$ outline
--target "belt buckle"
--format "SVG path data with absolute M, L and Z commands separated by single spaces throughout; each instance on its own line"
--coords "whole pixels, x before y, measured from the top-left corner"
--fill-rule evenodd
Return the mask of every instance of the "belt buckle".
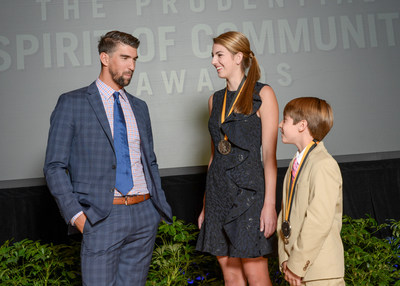
M 125 205 L 128 206 L 128 197 L 126 196 L 124 196 L 125 201 Z

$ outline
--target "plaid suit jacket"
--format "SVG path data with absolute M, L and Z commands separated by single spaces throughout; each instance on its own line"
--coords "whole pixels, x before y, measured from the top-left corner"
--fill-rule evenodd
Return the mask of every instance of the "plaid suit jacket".
M 111 131 L 101 98 L 95 82 L 90 85 L 61 95 L 51 116 L 49 134 L 44 167 L 44 174 L 50 191 L 54 197 L 66 222 L 69 223 L 70 219 L 80 211 L 84 211 L 89 221 L 93 224 L 103 219 L 109 215 L 112 206 L 116 173 L 116 159 Z M 161 187 L 161 182 L 156 157 L 154 152 L 151 125 L 148 108 L 145 102 L 127 93 L 128 97 L 136 119 L 140 135 L 142 162 L 146 181 L 153 203 L 163 219 L 171 222 L 171 209 L 166 200 L 165 195 Z

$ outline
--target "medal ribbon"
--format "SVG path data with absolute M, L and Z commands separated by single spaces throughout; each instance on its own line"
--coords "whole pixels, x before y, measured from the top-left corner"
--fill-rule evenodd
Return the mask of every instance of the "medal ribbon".
M 226 117 L 229 117 L 233 110 L 233 108 L 239 97 L 243 88 L 246 77 L 243 77 L 243 78 L 234 96 L 233 103 L 232 102 L 228 113 L 226 116 L 226 107 L 227 93 L 227 89 L 226 87 L 225 92 L 223 104 L 221 115 L 221 126 L 223 122 L 224 123 Z M 224 136 L 224 140 L 226 140 L 228 139 L 226 133 Z M 221 136 L 222 138 L 222 134 L 221 132 Z
M 294 178 L 295 179 L 292 179 L 292 175 L 288 183 L 286 196 L 285 213 L 285 221 L 289 221 L 295 190 L 295 186 L 297 182 L 299 175 L 306 160 L 310 152 L 316 147 L 319 142 L 319 141 L 314 140 L 309 144 L 307 146 L 305 152 L 303 155 L 301 162 L 299 164 L 298 170 Z

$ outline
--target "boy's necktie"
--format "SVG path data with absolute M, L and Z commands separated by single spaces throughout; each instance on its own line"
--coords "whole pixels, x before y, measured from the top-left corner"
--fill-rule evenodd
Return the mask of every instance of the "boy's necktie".
M 116 156 L 117 162 L 116 175 L 116 179 L 115 188 L 125 196 L 133 187 L 133 182 L 128 142 L 127 137 L 127 133 L 126 124 L 119 98 L 119 92 L 114 92 L 114 107 L 113 105 L 114 113 L 114 145 Z
M 291 174 L 292 178 L 292 182 L 294 182 L 295 178 L 298 168 L 299 164 L 297 160 L 297 158 L 295 158 L 294 162 L 293 162 Z

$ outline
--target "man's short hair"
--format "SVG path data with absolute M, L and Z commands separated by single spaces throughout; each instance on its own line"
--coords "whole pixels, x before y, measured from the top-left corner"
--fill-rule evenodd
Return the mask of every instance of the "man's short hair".
M 293 119 L 293 123 L 296 124 L 302 120 L 306 120 L 308 124 L 308 128 L 312 137 L 320 142 L 328 133 L 333 125 L 333 112 L 331 107 L 325 100 L 314 97 L 301 97 L 291 100 L 285 107 L 283 113 L 284 116 L 289 116 Z
M 121 43 L 127 45 L 128 45 L 136 49 L 140 46 L 140 41 L 135 37 L 130 34 L 118 31 L 110 31 L 101 37 L 98 44 L 98 51 L 100 55 L 103 51 L 104 52 L 108 54 L 112 54 L 114 51 L 117 45 Z

